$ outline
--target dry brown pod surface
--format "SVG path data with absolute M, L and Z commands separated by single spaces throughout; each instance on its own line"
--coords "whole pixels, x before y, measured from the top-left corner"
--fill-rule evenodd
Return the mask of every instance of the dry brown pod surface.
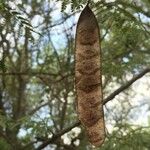
M 102 86 L 101 75 L 102 77 L 101 68 L 101 63 L 100 42 L 100 38 L 99 27 L 96 19 L 95 16 L 91 10 L 88 5 L 87 5 L 82 12 L 79 19 L 77 26 L 76 32 L 75 53 L 75 84 L 77 99 L 77 108 L 79 119 L 85 128 L 90 142 L 92 145 L 99 146 L 104 142 L 105 136 L 105 128 L 104 121 L 103 106 L 102 102 L 103 98 L 102 91 Z

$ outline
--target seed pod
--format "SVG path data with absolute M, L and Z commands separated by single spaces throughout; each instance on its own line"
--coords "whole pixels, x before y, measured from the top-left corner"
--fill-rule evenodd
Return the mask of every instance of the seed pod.
M 85 128 L 90 141 L 92 145 L 99 146 L 104 142 L 105 136 L 104 116 L 103 112 L 103 108 L 102 99 L 103 99 L 102 92 L 102 88 L 101 75 L 102 77 L 101 68 L 100 43 L 100 36 L 98 24 L 96 19 L 93 13 L 89 7 L 88 4 L 84 9 L 81 14 L 77 25 L 76 34 L 75 56 L 75 84 L 77 99 L 77 108 L 79 119 Z

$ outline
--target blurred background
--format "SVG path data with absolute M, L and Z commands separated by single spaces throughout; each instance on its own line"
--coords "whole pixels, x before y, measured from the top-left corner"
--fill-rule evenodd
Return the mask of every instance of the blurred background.
M 90 5 L 97 18 L 99 24 L 101 35 L 102 62 L 103 82 L 104 109 L 107 137 L 101 148 L 93 148 L 89 143 L 83 128 L 79 123 L 75 106 L 74 79 L 74 49 L 76 26 L 80 13 L 86 4 L 86 0 L 28 0 L 24 1 L 18 0 L 0 0 L 0 150 L 89 150 L 93 149 L 100 150 L 150 150 L 150 53 L 150 0 L 93 0 Z

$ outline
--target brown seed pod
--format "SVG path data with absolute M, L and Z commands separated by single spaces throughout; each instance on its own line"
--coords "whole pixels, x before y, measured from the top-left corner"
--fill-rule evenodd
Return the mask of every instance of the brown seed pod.
M 87 132 L 87 134 L 92 145 L 99 146 L 104 142 L 105 136 L 104 116 L 103 112 L 103 108 L 102 99 L 103 99 L 102 92 L 102 85 L 101 78 L 102 74 L 101 71 L 100 40 L 100 36 L 98 24 L 96 19 L 93 13 L 89 7 L 88 4 L 84 9 L 81 14 L 77 25 L 76 34 L 75 56 L 75 84 L 77 99 L 77 108 L 79 119 L 84 126 Z

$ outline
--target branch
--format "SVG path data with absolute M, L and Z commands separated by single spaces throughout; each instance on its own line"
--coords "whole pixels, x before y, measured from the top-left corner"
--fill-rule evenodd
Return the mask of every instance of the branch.
M 104 98 L 103 105 L 104 105 L 108 102 L 114 98 L 116 98 L 114 97 L 120 93 L 125 90 L 137 80 L 144 76 L 146 73 L 150 72 L 150 68 L 146 68 L 146 69 L 142 71 L 142 72 L 135 76 L 125 84 L 121 86 L 121 87 L 116 90 L 105 99 Z M 36 150 L 40 150 L 45 147 L 49 144 L 52 143 L 64 134 L 68 132 L 75 127 L 80 125 L 81 124 L 80 121 L 75 122 L 72 126 L 71 126 L 65 129 L 54 135 L 53 136 L 51 139 L 49 139 L 39 146 Z
M 150 17 L 150 12 L 149 11 L 145 11 L 145 10 L 141 8 L 143 7 L 136 6 L 129 3 L 124 2 L 122 1 L 118 1 L 117 4 L 120 4 L 127 7 L 132 9 L 136 11 L 137 12 L 141 13 L 147 17 Z
M 104 105 L 108 102 L 114 98 L 115 98 L 116 94 L 117 95 L 126 89 L 131 85 L 137 80 L 144 76 L 146 73 L 150 72 L 150 68 L 146 68 L 146 69 L 142 71 L 142 72 L 135 76 L 125 84 L 121 86 L 121 87 L 116 90 L 105 99 L 104 98 L 103 105 Z
M 39 106 L 38 106 L 34 109 L 27 114 L 30 115 L 30 116 L 34 114 L 36 112 L 41 108 L 49 104 L 49 102 L 47 102 L 43 104 Z
M 64 134 L 68 132 L 75 127 L 80 125 L 80 121 L 78 121 L 71 126 L 65 129 L 54 135 L 53 136 L 51 139 L 49 139 L 46 141 L 35 150 L 40 150 L 47 146 L 48 144 L 52 143 Z
M 5 141 L 6 139 L 6 141 L 9 145 L 13 147 L 13 144 L 8 137 L 9 136 L 7 136 L 2 132 L 4 131 L 0 131 L 0 138 L 3 138 Z
M 49 82 L 50 80 L 52 84 L 53 83 L 57 83 L 70 76 L 73 76 L 73 73 L 71 74 L 62 75 L 58 73 L 59 74 L 44 72 L 0 72 L 0 76 L 35 76 L 42 80 L 45 84 L 47 80 Z M 55 81 L 52 82 L 50 79 L 51 78 L 44 77 L 46 76 L 50 77 L 51 76 L 58 77 L 56 76 L 60 77 Z
M 33 76 L 40 75 L 46 75 L 57 76 L 57 74 L 45 72 L 3 72 L 5 73 L 1 72 L 0 71 L 0 75 L 15 75 L 13 76 L 18 75 L 18 76 L 21 75 Z

